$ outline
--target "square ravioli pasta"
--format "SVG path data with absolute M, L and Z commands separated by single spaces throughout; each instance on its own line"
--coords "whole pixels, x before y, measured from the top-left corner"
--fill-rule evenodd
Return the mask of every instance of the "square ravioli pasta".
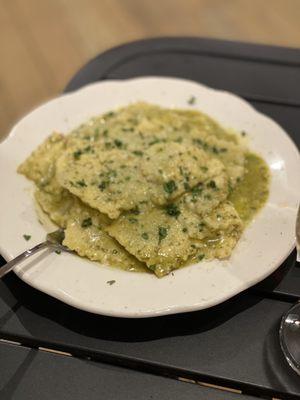
M 224 201 L 205 215 L 200 215 L 192 212 L 181 204 L 174 205 L 164 208 L 154 208 L 145 212 L 124 215 L 106 227 L 106 231 L 120 243 L 127 251 L 146 264 L 157 276 L 161 277 L 182 266 L 191 258 L 196 262 L 206 258 L 226 258 L 231 252 L 238 240 L 242 232 L 243 224 L 231 203 Z
M 260 157 L 250 152 L 238 135 L 225 129 L 210 117 L 198 111 L 168 109 L 145 103 L 136 103 L 90 119 L 66 135 L 54 132 L 19 166 L 18 171 L 36 184 L 35 199 L 45 213 L 59 226 L 65 230 L 65 245 L 83 257 L 130 271 L 151 271 L 161 277 L 185 265 L 199 262 L 204 259 L 222 259 L 230 256 L 246 225 L 267 200 L 269 189 L 269 173 L 267 165 Z
M 120 243 L 126 249 L 138 259 L 146 264 L 149 269 L 155 272 L 157 276 L 162 276 L 179 267 L 186 261 L 191 254 L 191 244 L 188 237 L 183 231 L 180 222 L 170 216 L 161 209 L 154 208 L 144 213 L 138 214 L 128 214 L 122 216 L 106 228 L 106 231 Z
M 223 164 L 218 160 L 207 155 L 203 150 L 189 144 L 171 142 L 154 144 L 139 155 L 133 153 L 126 148 L 104 150 L 101 146 L 94 145 L 88 152 L 83 152 L 78 158 L 72 147 L 66 150 L 56 163 L 57 177 L 59 184 L 87 204 L 114 219 L 119 217 L 121 213 L 137 207 L 141 204 L 147 204 L 149 208 L 154 205 L 163 205 L 181 195 L 200 183 L 220 173 L 225 171 Z
M 56 162 L 67 144 L 64 136 L 60 134 L 54 133 L 43 143 L 32 154 L 19 168 L 19 172 L 26 176 L 35 183 L 37 187 L 34 194 L 35 199 L 40 207 L 50 218 L 55 224 L 64 229 L 65 237 L 63 244 L 81 256 L 86 257 L 92 260 L 107 264 L 118 265 L 127 270 L 144 271 L 145 267 L 134 257 L 130 254 L 113 238 L 108 235 L 103 228 L 112 221 L 105 214 L 101 214 L 96 210 L 91 208 L 67 190 L 60 186 L 56 178 Z

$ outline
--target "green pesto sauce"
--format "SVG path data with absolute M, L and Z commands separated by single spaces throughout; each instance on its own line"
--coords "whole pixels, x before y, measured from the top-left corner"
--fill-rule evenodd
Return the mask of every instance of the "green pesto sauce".
M 53 213 L 53 220 L 66 221 L 63 209 L 64 196 L 57 204 L 56 193 L 61 193 L 62 188 L 70 196 L 66 199 L 72 204 L 77 195 L 83 201 L 68 210 L 68 218 L 75 221 L 79 211 L 83 217 L 77 231 L 70 230 L 70 245 L 80 250 L 81 254 L 101 262 L 109 255 L 110 265 L 129 271 L 156 271 L 156 263 L 146 266 L 135 258 L 146 259 L 151 257 L 158 260 L 159 273 L 166 269 L 166 273 L 179 265 L 178 260 L 186 260 L 186 265 L 206 259 L 227 257 L 240 237 L 243 227 L 249 223 L 268 198 L 270 175 L 267 165 L 260 157 L 252 153 L 246 153 L 245 174 L 242 175 L 244 148 L 239 148 L 240 142 L 236 132 L 225 130 L 210 118 L 195 111 L 163 110 L 145 105 L 135 105 L 135 111 L 120 111 L 122 118 L 113 120 L 114 113 L 109 113 L 79 128 L 71 134 L 70 147 L 65 149 L 63 138 L 57 134 L 53 138 L 45 142 L 44 146 L 35 156 L 34 162 L 29 159 L 23 173 L 38 184 L 47 166 L 51 173 L 46 184 L 43 180 L 42 190 L 47 192 L 47 198 L 40 197 L 41 206 Z M 189 234 L 188 228 L 180 224 L 184 214 L 185 208 L 180 209 L 181 203 L 177 203 L 176 191 L 182 186 L 191 196 L 191 203 L 196 203 L 198 197 L 203 196 L 203 215 L 201 213 L 201 201 L 199 215 L 195 212 L 194 221 L 187 217 L 191 226 L 195 223 L 198 230 L 197 221 L 203 219 L 215 209 L 205 205 L 218 198 L 222 190 L 227 195 L 227 183 L 219 187 L 214 179 L 206 181 L 197 171 L 208 172 L 208 167 L 199 162 L 199 167 L 192 164 L 201 156 L 190 148 L 194 145 L 223 162 L 227 175 L 233 182 L 242 177 L 228 197 L 237 212 L 225 218 L 232 218 L 229 224 L 232 229 L 227 228 L 216 230 L 212 227 L 211 235 L 198 240 Z M 86 204 L 90 204 L 97 209 L 115 219 L 119 216 L 119 211 L 128 211 L 127 207 L 133 205 L 128 217 L 129 227 L 121 228 L 116 241 L 106 234 L 111 221 L 100 216 Z M 137 204 L 143 204 L 150 209 L 152 203 L 151 196 L 145 198 L 145 193 L 153 193 L 159 200 L 154 206 L 163 205 L 163 214 L 157 214 L 158 221 L 146 221 L 148 227 L 139 226 L 139 209 Z M 126 170 L 125 160 L 115 163 L 116 156 L 109 158 L 106 164 L 96 157 L 97 151 L 102 154 L 127 154 L 133 165 Z M 176 253 L 174 244 L 170 242 L 163 248 L 164 243 L 173 234 L 175 242 L 182 232 L 187 234 L 186 246 Z M 143 174 L 139 175 L 138 169 L 147 160 L 150 165 L 148 175 L 152 177 L 148 183 Z M 174 161 L 168 147 L 181 142 L 180 151 Z M 150 147 L 158 143 L 157 152 L 166 151 L 166 157 L 155 158 Z M 91 167 L 86 169 L 82 157 L 92 163 L 99 173 L 90 173 Z M 167 172 L 169 161 L 173 161 L 180 173 Z M 64 164 L 58 163 L 59 169 L 55 163 L 62 151 L 66 151 Z M 195 187 L 190 178 L 193 173 L 206 184 L 199 183 Z M 138 188 L 144 179 L 145 185 L 138 198 L 132 185 Z M 164 253 L 155 254 L 157 245 L 161 245 L 166 254 L 165 262 L 161 257 Z M 95 236 L 95 227 L 93 219 L 99 220 L 99 237 Z M 192 162 L 186 163 L 185 158 L 181 158 L 186 150 Z M 152 222 L 157 222 L 155 233 L 150 234 Z M 60 181 L 53 173 L 56 169 L 60 171 Z M 118 201 L 124 190 L 124 204 Z M 55 140 L 61 143 L 59 148 L 54 147 Z M 159 174 L 169 176 L 166 182 Z M 170 217 L 170 228 L 164 218 Z M 130 233 L 133 242 L 126 241 Z M 79 243 L 77 235 L 78 231 L 82 236 Z M 168 259 L 170 253 L 179 255 Z M 30 235 L 23 235 L 26 240 L 30 240 Z M 194 103 L 195 99 L 191 97 L 190 104 Z M 65 222 L 61 222 L 61 226 L 65 228 Z M 68 175 L 64 166 L 68 166 Z M 95 250 L 91 250 L 90 246 L 95 246 Z M 108 284 L 116 283 L 112 279 Z M 94 245 L 97 238 L 99 245 Z M 88 139 L 91 144 L 85 145 Z M 145 137 L 143 131 L 146 125 Z M 181 164 L 186 165 L 186 170 Z
M 268 166 L 262 158 L 253 153 L 247 153 L 245 162 L 246 172 L 243 178 L 236 186 L 228 198 L 233 204 L 239 215 L 245 224 L 249 223 L 257 212 L 263 207 L 267 200 L 269 193 L 269 186 L 270 176 Z
M 115 264 L 109 263 L 109 266 L 113 268 L 121 269 L 126 271 L 133 272 L 152 273 L 146 266 L 141 263 L 140 265 L 131 265 L 128 263 L 120 261 L 118 264 Z

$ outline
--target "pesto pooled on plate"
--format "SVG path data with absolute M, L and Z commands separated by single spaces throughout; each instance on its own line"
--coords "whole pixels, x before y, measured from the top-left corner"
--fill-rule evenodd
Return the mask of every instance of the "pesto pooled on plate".
M 153 271 L 159 278 L 182 266 L 203 260 L 229 258 L 246 225 L 267 200 L 269 188 L 269 171 L 265 162 L 258 156 L 250 152 L 237 135 L 224 129 L 215 121 L 206 115 L 197 111 L 167 109 L 144 103 L 136 103 L 118 110 L 93 118 L 68 134 L 52 133 L 17 170 L 34 182 L 36 187 L 35 199 L 44 212 L 59 226 L 65 229 L 65 245 L 82 256 L 99 262 L 131 271 Z

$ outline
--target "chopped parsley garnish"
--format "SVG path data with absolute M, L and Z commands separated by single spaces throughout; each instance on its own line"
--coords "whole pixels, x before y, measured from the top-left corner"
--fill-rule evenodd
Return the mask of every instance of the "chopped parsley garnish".
M 105 129 L 103 132 L 103 136 L 106 137 L 108 136 L 108 129 Z
M 204 254 L 199 254 L 201 255 L 198 255 L 197 259 L 198 257 L 198 261 L 202 261 L 205 256 Z
M 55 250 L 55 253 L 59 255 L 61 254 L 61 250 Z
M 215 146 L 212 147 L 212 152 L 216 154 L 220 153 L 219 152 L 219 149 Z
M 190 105 L 194 105 L 196 102 L 196 97 L 194 96 L 192 96 L 188 99 L 187 103 Z
M 108 186 L 109 182 L 107 181 L 102 181 L 98 186 L 98 188 L 102 191 Z
M 163 187 L 166 193 L 171 194 L 177 189 L 177 186 L 174 180 L 170 180 L 170 181 L 164 183 Z
M 185 226 L 182 230 L 182 232 L 186 233 L 188 230 Z
M 82 154 L 90 152 L 92 152 L 92 148 L 90 145 L 84 148 L 85 149 L 80 149 L 76 150 L 73 154 L 73 156 L 75 160 L 79 160 Z
M 114 170 L 108 170 L 110 171 L 100 173 L 99 176 L 105 178 L 100 183 L 98 186 L 98 188 L 102 191 L 107 188 L 109 184 L 113 181 L 113 177 L 114 179 L 117 175 L 117 172 Z
M 205 196 L 204 194 L 204 198 L 207 200 L 211 200 L 212 198 L 210 194 L 206 194 Z
M 23 234 L 23 238 L 27 241 L 29 241 L 31 239 L 31 235 L 25 234 Z
M 191 193 L 192 191 L 192 197 L 194 198 L 201 194 L 203 190 L 202 184 L 201 183 L 197 185 L 198 186 L 193 187 Z
M 122 131 L 127 132 L 133 132 L 134 130 L 134 128 L 132 127 L 126 127 L 122 128 Z
M 73 156 L 75 160 L 78 160 L 82 154 L 82 150 L 78 149 L 80 150 L 75 151 L 73 154 Z
M 132 178 L 129 176 L 127 176 L 124 178 L 126 182 L 127 181 L 128 181 Z
M 189 183 L 185 182 L 184 181 L 184 186 L 185 190 L 188 190 L 186 191 L 190 190 L 190 186 Z
M 141 236 L 144 240 L 148 240 L 149 238 L 149 237 L 148 233 L 144 232 L 141 234 Z
M 163 227 L 159 227 L 158 231 L 159 243 L 167 236 L 168 232 L 167 228 Z
M 117 249 L 113 249 L 112 253 L 115 255 L 118 254 L 118 250 Z
M 110 170 L 105 174 L 107 178 L 111 180 L 113 178 L 117 176 L 117 172 L 114 170 Z
M 92 147 L 90 145 L 86 147 L 83 149 L 83 152 L 87 153 L 92 151 Z
M 128 221 L 131 223 L 136 223 L 139 221 L 135 218 L 130 218 L 132 217 L 128 218 Z
M 202 146 L 203 145 L 203 141 L 202 140 L 198 138 L 199 139 L 193 139 L 193 141 L 194 143 L 199 145 Z
M 199 223 L 198 226 L 199 231 L 202 232 L 203 228 L 205 227 L 205 223 L 203 222 L 201 223 Z
M 143 152 L 138 150 L 136 150 L 132 152 L 134 154 L 141 157 L 143 156 Z
M 153 265 L 149 265 L 148 268 L 153 271 L 155 271 L 156 267 L 156 264 L 151 264 Z
M 210 180 L 212 181 L 208 182 L 207 187 L 214 189 L 216 189 L 217 188 L 216 184 L 214 180 Z
M 203 172 L 207 172 L 208 171 L 208 167 L 204 166 L 201 166 L 200 168 Z
M 85 183 L 84 179 L 80 179 L 82 180 L 76 181 L 76 185 L 82 187 L 87 187 L 86 183 Z
M 81 224 L 81 227 L 85 228 L 91 226 L 92 224 L 92 220 L 89 216 L 89 218 L 84 219 Z
M 136 207 L 130 210 L 130 213 L 135 215 L 139 215 L 140 213 L 140 211 L 137 205 Z
M 108 112 L 102 117 L 107 118 L 109 118 L 114 116 L 115 114 L 115 112 Z
M 157 138 L 155 138 L 155 139 L 150 142 L 149 141 L 149 146 L 151 146 L 160 142 L 161 140 Z
M 116 281 L 114 280 L 110 280 L 106 282 L 106 283 L 110 285 L 110 286 L 116 283 Z
M 171 216 L 177 218 L 180 214 L 181 213 L 178 207 L 174 204 L 168 204 L 166 207 L 166 213 Z
M 122 140 L 116 139 L 114 141 L 115 146 L 119 148 L 121 148 L 123 146 L 123 142 L 121 141 Z

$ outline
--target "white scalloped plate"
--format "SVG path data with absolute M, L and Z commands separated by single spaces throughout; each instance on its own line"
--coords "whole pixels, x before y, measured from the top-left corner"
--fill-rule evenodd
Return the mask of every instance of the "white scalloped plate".
M 46 230 L 38 221 L 31 193 L 33 188 L 30 182 L 16 173 L 17 166 L 54 130 L 66 133 L 92 116 L 141 100 L 167 107 L 192 108 L 204 111 L 225 126 L 248 132 L 250 148 L 262 155 L 269 165 L 272 175 L 270 197 L 267 204 L 246 230 L 229 260 L 204 262 L 178 270 L 172 275 L 159 279 L 149 274 L 127 272 L 86 260 L 72 254 L 47 254 L 26 265 L 16 267 L 15 271 L 19 277 L 32 286 L 75 307 L 94 313 L 120 317 L 148 317 L 204 309 L 222 302 L 267 277 L 282 263 L 294 247 L 294 226 L 300 190 L 300 164 L 298 150 L 283 129 L 269 118 L 261 114 L 240 98 L 228 92 L 217 91 L 191 81 L 169 78 L 148 77 L 122 81 L 105 81 L 87 86 L 75 92 L 54 99 L 39 107 L 22 119 L 12 130 L 9 136 L 0 146 L 0 182 L 2 189 L 0 201 L 1 212 L 0 221 L 0 251 L 8 261 L 30 246 L 44 240 Z M 196 97 L 196 103 L 191 107 L 187 102 L 191 95 Z M 22 238 L 24 233 L 32 235 L 32 239 L 28 243 Z M 106 283 L 110 280 L 116 280 L 112 286 Z

